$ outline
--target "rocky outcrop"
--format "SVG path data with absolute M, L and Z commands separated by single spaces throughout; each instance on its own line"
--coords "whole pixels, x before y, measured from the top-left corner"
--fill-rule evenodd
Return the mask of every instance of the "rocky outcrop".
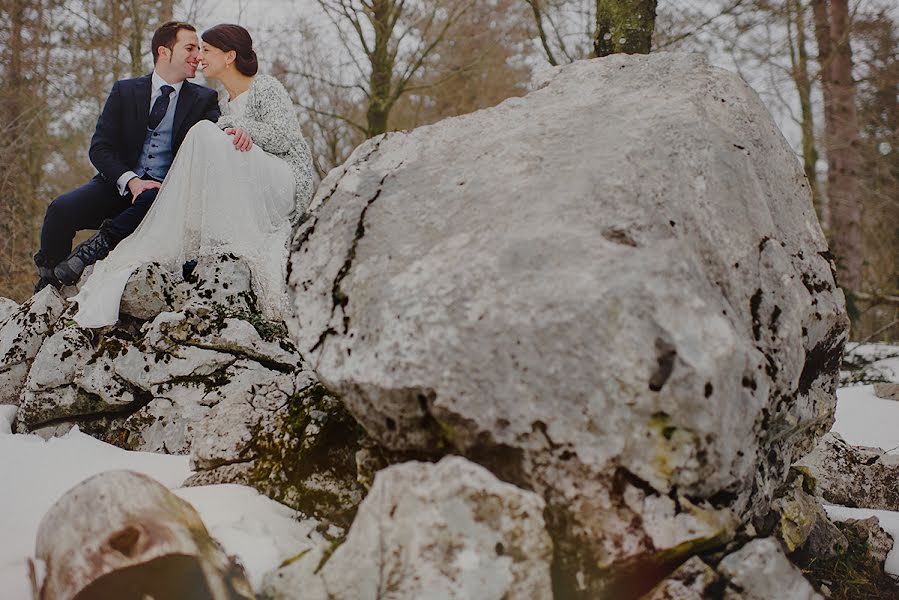
M 326 522 L 348 528 L 371 477 L 371 471 L 386 465 L 385 457 L 338 401 L 320 385 L 291 342 L 283 324 L 267 320 L 252 291 L 252 276 L 244 263 L 229 255 L 202 258 L 187 281 L 152 264 L 136 270 L 126 286 L 119 324 L 101 329 L 81 329 L 71 318 L 74 307 L 67 308 L 55 290 L 47 288 L 9 316 L 0 329 L 0 344 L 6 357 L 2 374 L 9 395 L 21 404 L 16 413 L 16 430 L 49 437 L 63 434 L 76 425 L 85 432 L 130 450 L 192 455 L 194 474 L 189 483 L 245 483 L 306 514 L 320 516 Z M 356 453 L 363 459 L 360 479 Z
M 462 454 L 545 499 L 561 593 L 590 597 L 615 591 L 615 581 L 666 568 L 705 548 L 722 544 L 741 521 L 765 517 L 791 466 L 832 424 L 839 362 L 848 327 L 842 294 L 834 283 L 830 259 L 800 166 L 755 93 L 737 76 L 709 66 L 699 57 L 663 53 L 582 61 L 553 71 L 540 90 L 476 113 L 367 141 L 323 181 L 293 242 L 289 283 L 296 314 L 289 325 L 301 351 L 328 388 L 338 392 L 352 414 L 378 442 L 394 450 Z
M 813 452 L 798 461 L 795 468 L 803 472 L 813 484 L 814 492 L 828 503 L 850 507 L 899 511 L 899 459 L 879 449 L 850 446 L 837 433 L 828 433 L 820 442 Z
M 545 505 L 539 496 L 498 480 L 485 469 L 459 457 L 446 457 L 436 464 L 410 462 L 380 470 L 344 542 L 334 550 L 322 547 L 305 555 L 267 576 L 263 594 L 270 599 L 319 598 L 337 600 L 374 600 L 378 598 L 437 598 L 465 600 L 551 600 L 550 563 L 552 559 L 552 543 L 545 530 L 542 514 Z

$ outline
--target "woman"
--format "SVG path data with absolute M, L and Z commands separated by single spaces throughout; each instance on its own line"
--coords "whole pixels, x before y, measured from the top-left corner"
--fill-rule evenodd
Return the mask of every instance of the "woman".
M 274 77 L 257 74 L 258 64 L 249 33 L 239 25 L 222 24 L 203 32 L 200 60 L 206 79 L 221 81 L 229 98 L 222 98 L 222 115 L 217 124 L 202 120 L 188 132 L 154 203 L 139 227 L 104 260 L 100 262 L 74 299 L 80 308 L 74 319 L 81 327 L 100 327 L 117 322 L 121 297 L 130 275 L 143 264 L 157 262 L 170 271 L 180 270 L 182 263 L 200 256 L 232 253 L 246 262 L 252 271 L 254 290 L 267 317 L 278 319 L 286 312 L 285 272 L 292 218 L 303 213 L 313 192 L 313 171 L 309 149 L 302 137 L 289 95 Z M 242 136 L 244 129 L 252 142 L 233 144 L 231 135 Z

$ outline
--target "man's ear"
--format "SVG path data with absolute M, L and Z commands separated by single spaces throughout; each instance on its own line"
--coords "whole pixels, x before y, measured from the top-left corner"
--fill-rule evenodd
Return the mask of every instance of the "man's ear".
M 160 45 L 157 49 L 157 54 L 159 58 L 167 58 L 171 63 L 171 50 L 165 46 Z

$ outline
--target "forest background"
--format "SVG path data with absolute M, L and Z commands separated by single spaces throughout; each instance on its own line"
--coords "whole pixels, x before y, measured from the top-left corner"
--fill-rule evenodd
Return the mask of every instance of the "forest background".
M 631 48 L 617 43 L 631 37 L 610 26 L 617 7 L 632 6 L 635 12 L 656 17 L 638 26 L 651 32 L 651 51 L 690 51 L 706 55 L 712 63 L 739 73 L 760 95 L 794 149 L 810 181 L 815 207 L 830 244 L 853 323 L 852 339 L 895 341 L 899 336 L 899 12 L 894 0 L 235 0 L 208 0 L 0 0 L 0 294 L 20 302 L 29 297 L 36 277 L 32 260 L 46 206 L 60 193 L 83 184 L 96 173 L 87 158 L 87 147 L 105 98 L 116 79 L 147 74 L 152 68 L 149 42 L 154 28 L 171 17 L 193 23 L 200 30 L 222 22 L 239 22 L 252 32 L 263 71 L 279 77 L 291 94 L 320 176 L 343 162 L 362 140 L 386 131 L 408 129 L 494 105 L 507 98 L 526 94 L 536 71 Z

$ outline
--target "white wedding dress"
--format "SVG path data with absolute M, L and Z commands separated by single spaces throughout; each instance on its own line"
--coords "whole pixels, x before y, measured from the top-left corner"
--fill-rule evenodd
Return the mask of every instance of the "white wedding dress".
M 288 163 L 254 145 L 248 153 L 234 149 L 231 137 L 210 121 L 202 121 L 190 128 L 151 208 L 135 232 L 125 239 L 103 260 L 96 263 L 93 271 L 72 301 L 79 303 L 75 320 L 80 326 L 94 328 L 118 322 L 121 297 L 131 274 L 142 265 L 155 262 L 171 272 L 180 273 L 184 262 L 204 256 L 232 253 L 249 265 L 260 308 L 268 318 L 279 320 L 286 312 L 286 267 L 289 239 L 292 229 L 290 217 L 295 207 L 296 181 Z M 246 91 L 227 104 L 231 115 L 240 115 L 245 110 L 247 95 Z

